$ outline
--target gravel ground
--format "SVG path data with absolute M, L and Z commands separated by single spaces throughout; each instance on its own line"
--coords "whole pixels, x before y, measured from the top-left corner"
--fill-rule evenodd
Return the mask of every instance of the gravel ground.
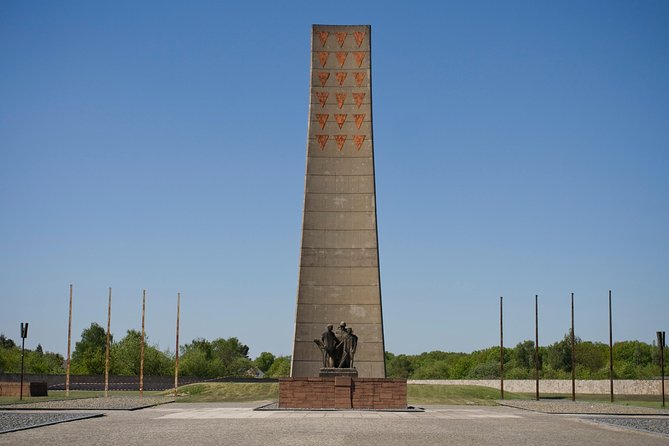
M 115 396 L 107 398 L 88 398 L 46 401 L 31 403 L 24 403 L 5 405 L 0 405 L 0 410 L 135 410 L 175 401 L 173 397 L 144 397 L 140 399 L 138 396 Z
M 642 407 L 628 406 L 606 403 L 602 403 L 544 400 L 536 401 L 514 400 L 503 400 L 498 403 L 505 406 L 551 414 L 596 414 L 619 415 L 665 415 L 669 416 L 669 410 L 658 409 Z
M 102 416 L 102 414 L 78 413 L 0 413 L 0 434 L 10 432 L 71 421 Z
M 620 418 L 612 417 L 600 418 L 594 417 L 587 419 L 595 422 L 613 425 L 626 428 L 644 431 L 664 435 L 669 437 L 669 418 L 652 418 L 630 417 Z

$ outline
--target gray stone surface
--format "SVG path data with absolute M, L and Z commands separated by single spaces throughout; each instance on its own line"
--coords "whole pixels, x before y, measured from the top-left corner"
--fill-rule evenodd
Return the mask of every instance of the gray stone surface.
M 505 406 L 551 414 L 603 414 L 626 415 L 638 415 L 642 414 L 651 415 L 660 415 L 669 416 L 669 410 L 625 405 L 599 402 L 591 402 L 564 400 L 552 400 L 547 400 L 533 401 L 523 400 L 506 400 L 498 402 Z
M 131 412 L 121 411 L 107 412 L 104 417 L 72 423 L 61 424 L 0 435 L 0 445 L 32 445 L 41 444 L 74 446 L 85 445 L 125 445 L 162 446 L 175 444 L 220 445 L 318 445 L 323 446 L 353 444 L 362 446 L 451 445 L 465 446 L 474 445 L 523 446 L 604 444 L 612 446 L 647 445 L 667 445 L 667 437 L 600 423 L 584 422 L 581 417 L 550 415 L 502 407 L 450 406 L 443 407 L 431 406 L 424 412 L 321 411 L 253 411 L 261 403 L 243 404 L 173 404 Z
M 607 424 L 624 428 L 659 434 L 669 437 L 669 418 L 654 418 L 632 417 L 605 417 L 601 418 L 589 418 L 590 421 Z
M 98 417 L 103 414 L 95 413 L 48 413 L 44 412 L 38 413 L 22 413 L 0 413 L 0 434 L 50 425 L 72 421 Z
M 322 364 L 322 353 L 313 345 L 313 339 L 319 338 L 324 326 L 346 321 L 359 337 L 355 361 L 360 377 L 385 377 L 385 366 L 377 235 L 371 95 L 370 26 L 337 26 L 315 25 L 312 31 L 311 81 L 303 228 L 294 342 L 291 372 L 292 377 L 316 377 Z
M 43 401 L 39 402 L 23 403 L 4 405 L 0 405 L 0 410 L 135 410 L 162 404 L 169 403 L 174 401 L 174 397 L 155 397 L 149 396 L 141 398 L 138 396 L 114 396 L 107 398 L 83 398 Z

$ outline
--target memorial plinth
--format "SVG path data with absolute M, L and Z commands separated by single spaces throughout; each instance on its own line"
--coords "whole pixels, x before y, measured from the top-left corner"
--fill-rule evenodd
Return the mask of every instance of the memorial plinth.
M 280 378 L 279 383 L 279 408 L 286 409 L 366 409 L 405 410 L 407 406 L 407 387 L 406 380 L 400 379 L 372 378 L 353 378 L 346 376 L 337 376 L 335 377 L 298 378 Z

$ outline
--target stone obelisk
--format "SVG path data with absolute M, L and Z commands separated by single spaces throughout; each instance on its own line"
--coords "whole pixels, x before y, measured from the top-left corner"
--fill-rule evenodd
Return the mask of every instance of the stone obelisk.
M 313 341 L 320 338 L 327 324 L 339 325 L 344 320 L 359 338 L 354 364 L 360 378 L 385 378 L 384 342 L 379 269 L 372 118 L 370 26 L 346 26 L 314 25 L 312 30 L 310 98 L 304 209 L 295 330 L 291 370 L 291 377 L 317 377 L 323 364 L 321 353 Z

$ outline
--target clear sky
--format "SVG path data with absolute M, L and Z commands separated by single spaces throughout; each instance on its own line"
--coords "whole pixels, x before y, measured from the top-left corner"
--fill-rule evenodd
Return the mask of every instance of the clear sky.
M 569 293 L 576 293 L 576 335 L 589 340 L 608 341 L 607 292 L 614 290 L 614 338 L 653 341 L 657 329 L 669 330 L 669 3 L 665 1 L 526 1 L 373 2 L 73 1 L 0 1 L 0 331 L 17 340 L 21 321 L 31 322 L 27 347 L 66 352 L 68 285 L 74 284 L 74 338 L 93 321 L 106 325 L 107 287 L 113 287 L 112 333 L 119 340 L 128 328 L 140 328 L 141 289 L 147 289 L 146 329 L 151 342 L 173 350 L 177 290 L 182 292 L 182 340 L 237 336 L 256 355 L 263 351 L 290 355 L 295 311 L 305 167 L 311 24 L 371 24 L 379 242 L 386 349 L 399 354 L 433 350 L 470 351 L 498 343 L 498 296 L 505 296 L 506 345 L 533 338 L 534 294 L 540 295 L 540 344 L 553 343 L 569 328 Z

